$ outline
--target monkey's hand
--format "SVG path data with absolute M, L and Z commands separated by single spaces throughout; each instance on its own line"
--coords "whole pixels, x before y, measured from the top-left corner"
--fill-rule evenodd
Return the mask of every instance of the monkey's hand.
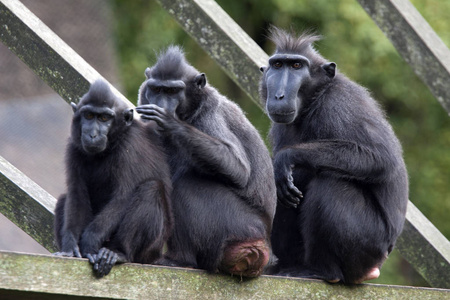
M 93 265 L 93 269 L 96 276 L 101 277 L 105 276 L 109 274 L 113 266 L 117 263 L 122 263 L 127 262 L 125 255 L 119 252 L 115 252 L 106 248 L 101 248 L 97 254 L 87 254 L 87 258 L 88 258 L 90 263 Z
M 103 240 L 99 239 L 98 235 L 89 230 L 89 226 L 88 226 L 83 233 L 81 237 L 79 245 L 80 245 L 81 253 L 82 257 L 89 258 L 89 255 L 97 254 L 102 245 Z
M 142 119 L 151 120 L 155 121 L 158 125 L 163 131 L 170 132 L 180 127 L 180 122 L 175 114 L 171 114 L 165 109 L 158 106 L 154 104 L 145 104 L 147 105 L 142 105 L 136 108 L 136 111 L 140 114 Z
M 287 207 L 291 207 L 296 208 L 300 203 L 302 197 L 303 199 L 303 195 L 299 189 L 294 185 L 293 180 L 292 171 L 292 167 L 287 159 L 282 155 L 276 155 L 274 162 L 275 181 L 277 189 L 277 197 L 279 202 L 283 205 Z

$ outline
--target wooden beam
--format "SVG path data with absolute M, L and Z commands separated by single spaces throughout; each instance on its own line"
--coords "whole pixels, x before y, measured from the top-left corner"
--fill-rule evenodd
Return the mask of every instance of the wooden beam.
M 423 277 L 431 286 L 450 289 L 450 243 L 434 225 L 416 208 L 412 202 L 408 202 L 407 219 L 402 233 L 397 242 L 397 248 L 401 254 Z
M 0 156 L 0 212 L 44 247 L 51 252 L 56 251 L 56 247 L 54 243 L 53 226 L 53 215 L 56 199 Z
M 43 80 L 67 102 L 77 102 L 82 95 L 88 91 L 90 83 L 101 78 L 106 81 L 102 76 L 51 30 L 27 8 L 19 0 L 0 0 L 0 40 L 39 76 Z M 134 105 L 117 91 L 114 87 L 110 85 L 115 94 L 126 102 L 132 107 Z
M 263 276 L 251 280 L 216 274 L 209 274 L 203 271 L 184 268 L 174 268 L 135 264 L 126 264 L 115 266 L 110 274 L 100 279 L 94 277 L 91 266 L 86 259 L 65 258 L 42 255 L 30 255 L 6 252 L 0 252 L 0 297 L 5 296 L 15 299 L 23 295 L 35 299 L 64 299 L 75 296 L 107 298 L 112 299 L 269 299 L 418 299 L 425 300 L 450 299 L 450 290 L 367 284 L 347 286 L 338 284 L 332 285 L 322 281 L 270 276 Z
M 357 0 L 360 4 L 389 39 L 402 57 L 413 69 L 417 75 L 428 87 L 432 93 L 444 108 L 450 115 L 450 51 L 430 26 L 415 8 L 408 0 Z
M 268 63 L 268 56 L 239 26 L 214 0 L 158 0 L 164 9 L 169 12 L 180 25 L 219 65 L 238 86 L 261 108 L 258 89 L 261 73 L 259 68 Z

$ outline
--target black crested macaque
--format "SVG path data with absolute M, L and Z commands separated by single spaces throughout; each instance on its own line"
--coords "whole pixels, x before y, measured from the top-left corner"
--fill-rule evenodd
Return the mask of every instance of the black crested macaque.
M 240 108 L 207 84 L 205 74 L 199 72 L 186 62 L 183 51 L 179 47 L 171 46 L 168 50 L 160 55 L 156 64 L 145 71 L 146 79 L 141 86 L 139 93 L 139 106 L 136 110 L 141 114 L 141 118 L 156 121 L 161 129 L 171 168 L 173 190 L 172 199 L 175 223 L 174 232 L 168 242 L 168 252 L 163 263 L 167 265 L 184 266 L 205 269 L 210 272 L 221 272 L 248 277 L 254 277 L 260 275 L 271 257 L 270 236 L 276 203 L 276 192 L 270 155 L 257 131 L 245 117 Z
M 379 277 L 381 266 L 392 249 L 403 227 L 408 199 L 408 181 L 401 146 L 378 104 L 365 89 L 338 72 L 335 63 L 326 61 L 311 45 L 321 37 L 310 34 L 303 34 L 299 37 L 274 27 L 270 31 L 270 39 L 276 44 L 276 51 L 269 59 L 268 66 L 260 68 L 263 72 L 260 87 L 260 94 L 268 115 L 273 122 L 270 134 L 273 150 L 273 159 L 278 202 L 272 237 L 273 250 L 279 261 L 275 274 L 325 279 L 330 282 L 358 283 Z
M 169 167 L 154 122 L 145 123 L 133 119 L 133 110 L 113 94 L 108 85 L 103 81 L 98 80 L 92 84 L 88 93 L 83 96 L 77 105 L 72 103 L 74 114 L 70 137 L 66 152 L 67 193 L 59 198 L 55 210 L 55 233 L 57 244 L 60 250 L 56 255 L 74 257 L 86 257 L 93 265 L 94 273 L 100 277 L 107 275 L 116 263 L 123 262 L 151 263 L 161 257 L 162 248 L 170 233 L 173 225 L 170 200 L 171 184 Z

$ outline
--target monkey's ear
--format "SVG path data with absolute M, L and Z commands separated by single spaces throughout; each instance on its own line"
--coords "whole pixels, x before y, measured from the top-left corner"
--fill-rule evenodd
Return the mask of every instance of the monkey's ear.
M 198 74 L 195 78 L 195 82 L 199 89 L 203 88 L 206 84 L 206 75 L 203 73 Z
M 133 109 L 131 108 L 126 110 L 125 110 L 123 114 L 124 114 L 124 117 L 126 126 L 128 126 L 132 124 L 133 118 Z
M 73 102 L 71 102 L 71 106 L 74 113 L 76 113 L 77 109 L 77 104 L 76 104 Z
M 147 79 L 151 78 L 151 70 L 148 66 L 145 71 L 145 75 Z
M 330 78 L 334 78 L 335 77 L 336 69 L 336 64 L 333 62 L 329 62 L 322 65 L 323 71 L 324 69 L 326 73 Z
M 263 74 L 264 72 L 267 68 L 267 66 L 262 66 L 261 65 L 260 70 Z

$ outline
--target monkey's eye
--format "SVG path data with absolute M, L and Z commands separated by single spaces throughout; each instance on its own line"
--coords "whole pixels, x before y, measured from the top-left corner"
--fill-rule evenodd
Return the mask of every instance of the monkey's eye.
M 151 88 L 150 86 L 151 91 L 155 93 L 160 93 L 161 89 L 161 88 L 156 86 L 152 86 Z
M 88 120 L 92 120 L 95 116 L 94 114 L 90 112 L 86 112 L 85 114 L 84 112 L 84 118 Z
M 276 68 L 281 68 L 282 67 L 282 63 L 279 61 L 277 61 L 273 63 L 273 67 Z
M 303 64 L 302 66 L 302 63 L 298 62 L 294 62 L 292 65 L 292 66 L 294 69 L 298 69 L 302 68 Z
M 171 87 L 167 88 L 166 87 L 165 92 L 168 94 L 175 94 L 179 91 L 175 88 Z
M 101 122 L 105 122 L 108 121 L 113 117 L 110 115 L 106 114 L 102 114 L 101 115 L 100 114 L 98 118 Z

